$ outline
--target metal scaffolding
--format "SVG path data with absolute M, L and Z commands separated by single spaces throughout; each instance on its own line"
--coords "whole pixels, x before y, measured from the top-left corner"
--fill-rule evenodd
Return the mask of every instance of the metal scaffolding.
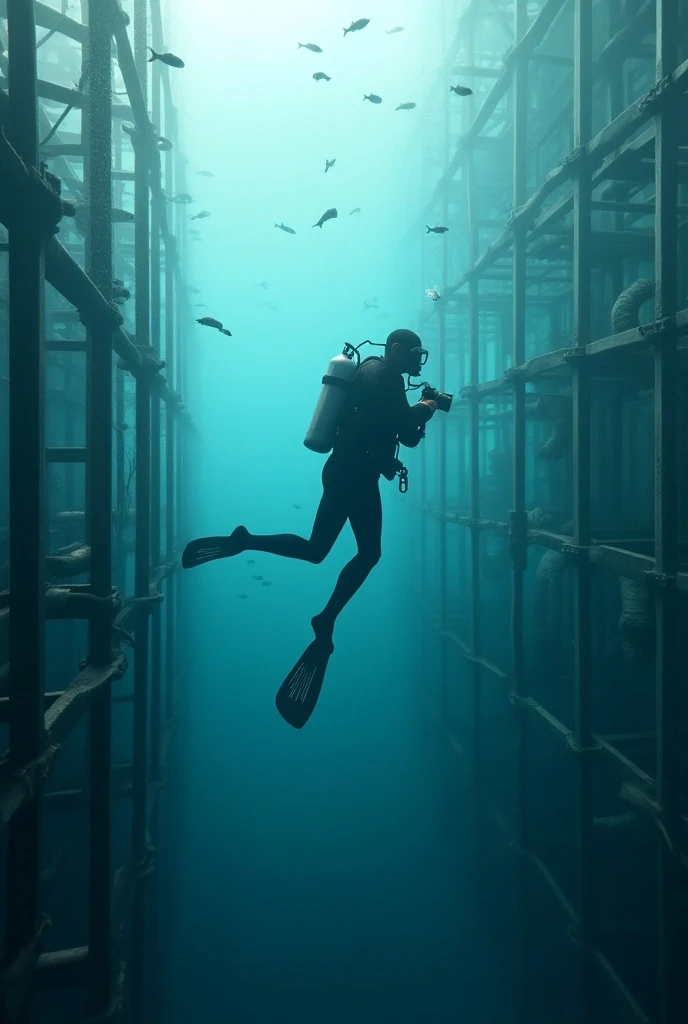
M 422 295 L 421 330 L 439 364 L 440 386 L 461 396 L 440 428 L 439 452 L 425 455 L 421 501 L 424 557 L 434 543 L 443 570 L 424 607 L 436 596 L 434 623 L 441 645 L 439 708 L 444 747 L 457 755 L 476 796 L 475 834 L 480 853 L 495 822 L 517 854 L 513 879 L 521 933 L 515 969 L 524 1020 L 674 1024 L 688 1020 L 688 783 L 687 767 L 688 477 L 685 408 L 688 404 L 688 205 L 688 7 L 677 0 L 468 0 L 455 23 L 439 82 L 444 123 L 429 122 L 424 146 L 433 180 L 430 198 L 410 237 L 439 220 L 450 232 L 424 235 L 423 287 L 440 291 L 439 302 Z M 558 1004 L 543 996 L 543 938 L 535 924 L 548 891 L 564 913 L 577 983 Z M 469 685 L 458 685 L 453 649 L 470 665 Z M 446 104 L 449 84 L 472 86 L 473 96 Z M 614 893 L 615 869 L 634 855 L 631 873 Z M 547 799 L 556 806 L 556 823 L 547 819 Z M 445 137 L 459 140 L 445 159 Z M 654 308 L 642 321 L 641 310 L 654 297 Z
M 160 806 L 184 655 L 179 640 L 178 546 L 184 530 L 184 448 L 194 427 L 184 407 L 184 328 L 190 314 L 183 272 L 183 220 L 178 206 L 170 225 L 166 194 L 186 184 L 168 68 L 156 63 L 148 82 L 147 43 L 164 52 L 160 0 L 135 0 L 133 23 L 116 0 L 82 3 L 83 22 L 45 3 L 4 0 L 0 4 L 0 222 L 8 232 L 0 247 L 8 260 L 9 289 L 0 296 L 0 358 L 8 369 L 0 410 L 9 419 L 9 442 L 0 452 L 1 491 L 0 522 L 0 671 L 0 721 L 10 743 L 0 763 L 0 817 L 7 839 L 4 946 L 0 975 L 0 1020 L 12 1024 L 29 1022 L 33 992 L 69 988 L 84 990 L 86 1020 L 149 1020 L 157 997 L 158 919 L 155 862 Z M 85 865 L 84 914 L 76 945 L 61 948 L 59 936 L 79 929 L 48 912 L 55 881 L 74 857 Z M 122 814 L 124 800 L 130 803 L 129 847 L 122 859 L 112 817 Z M 71 842 L 46 859 L 57 814 L 73 834 Z M 88 651 L 71 683 L 59 684 L 81 657 L 79 620 L 87 626 Z M 133 647 L 133 688 L 124 650 Z M 132 291 L 135 312 L 130 325 L 126 303 Z M 65 85 L 76 69 L 81 69 L 78 87 Z M 134 183 L 133 212 L 124 190 Z M 113 726 L 126 712 L 124 733 Z M 45 625 L 60 619 L 59 634 Z

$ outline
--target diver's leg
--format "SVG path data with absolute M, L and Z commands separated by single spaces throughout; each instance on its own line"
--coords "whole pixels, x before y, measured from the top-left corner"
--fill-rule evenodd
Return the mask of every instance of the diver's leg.
M 307 539 L 294 534 L 260 535 L 247 534 L 245 550 L 265 552 L 284 557 L 306 561 L 316 564 L 322 562 L 329 553 L 342 530 L 348 517 L 348 512 L 344 490 L 337 469 L 326 463 L 323 473 L 323 494 L 316 515 L 310 538 Z
M 361 586 L 381 556 L 382 511 L 378 480 L 373 478 L 360 484 L 349 505 L 349 518 L 358 548 L 356 556 L 342 569 L 331 597 L 323 611 L 312 619 L 312 625 L 317 638 L 331 642 L 336 618 Z

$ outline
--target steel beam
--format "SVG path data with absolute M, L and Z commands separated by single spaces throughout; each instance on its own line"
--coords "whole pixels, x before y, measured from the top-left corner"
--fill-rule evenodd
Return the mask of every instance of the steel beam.
M 44 345 L 43 307 L 44 299 L 44 246 L 51 226 L 36 203 L 27 217 L 13 219 L 9 226 L 9 496 L 11 611 L 14 626 L 9 637 L 10 762 L 17 773 L 40 757 L 44 746 L 43 692 L 44 688 Z M 8 845 L 3 966 L 7 969 L 24 951 L 32 948 L 39 928 L 40 835 L 40 798 L 38 793 L 13 816 L 9 830 Z M 33 4 L 18 0 L 7 0 L 9 110 L 7 124 L 7 139 L 26 168 L 39 169 L 35 17 Z M 30 996 L 23 990 L 13 1016 L 13 1024 L 29 1024 Z M 10 1017 L 4 989 L 1 1016 Z
M 83 120 L 85 185 L 90 198 L 89 229 L 86 236 L 86 271 L 107 302 L 112 298 L 112 167 L 111 76 L 112 23 L 108 8 L 90 3 L 88 33 L 83 56 L 89 61 L 90 75 Z M 111 686 L 108 681 L 94 696 L 90 716 L 89 824 L 90 828 L 88 1013 L 95 1017 L 109 1010 L 112 988 L 111 908 Z M 102 320 L 87 324 L 87 535 L 91 550 L 91 593 L 104 598 L 110 596 L 112 584 L 112 359 L 112 332 Z M 110 622 L 103 616 L 89 623 L 89 658 L 94 667 L 106 666 L 112 659 Z

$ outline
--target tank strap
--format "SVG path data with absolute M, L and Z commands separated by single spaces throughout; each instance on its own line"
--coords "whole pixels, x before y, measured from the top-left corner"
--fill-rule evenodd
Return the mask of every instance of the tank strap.
M 351 386 L 351 382 L 331 375 L 325 375 L 322 379 L 322 384 L 334 386 L 346 391 L 350 390 Z

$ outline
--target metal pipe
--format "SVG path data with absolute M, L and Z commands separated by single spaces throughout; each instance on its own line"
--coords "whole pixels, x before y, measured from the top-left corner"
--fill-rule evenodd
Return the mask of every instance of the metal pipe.
M 39 756 L 44 746 L 43 692 L 44 688 L 44 352 L 43 348 L 44 256 L 45 237 L 50 225 L 41 222 L 37 211 L 9 228 L 9 522 L 10 526 L 9 547 L 13 628 L 9 637 L 10 759 L 15 771 Z M 40 799 L 36 796 L 13 816 L 9 827 L 7 860 L 4 950 L 4 966 L 8 966 L 33 940 L 37 931 L 40 870 Z M 27 168 L 39 169 L 35 16 L 33 4 L 17 0 L 7 0 L 9 108 L 6 136 Z M 25 993 L 15 1018 L 17 1024 L 29 1024 L 30 996 Z
M 146 848 L 148 770 L 147 764 L 149 616 L 142 611 L 135 630 L 133 760 L 132 835 L 132 864 L 139 864 L 144 860 Z M 136 516 L 135 593 L 137 597 L 148 597 L 150 580 L 150 527 L 151 397 L 150 376 L 142 373 L 136 381 Z M 136 344 L 144 352 L 150 345 L 150 164 L 147 140 L 135 142 L 135 298 Z M 132 911 L 131 984 L 132 1020 L 137 1024 L 145 1020 L 146 924 L 145 888 L 138 884 L 134 895 Z M 145 110 L 148 94 L 147 33 L 147 0 L 134 0 L 134 58 Z
M 525 502 L 526 462 L 526 410 L 525 381 L 514 382 L 513 401 L 513 508 L 510 518 L 512 569 L 511 632 L 513 689 L 518 698 L 527 697 L 524 639 L 524 579 L 527 566 L 527 527 Z M 520 52 L 516 60 L 514 72 L 513 207 L 518 208 L 527 198 L 528 92 L 528 53 Z M 527 263 L 525 230 L 519 227 L 514 232 L 512 297 L 513 365 L 522 365 L 526 358 L 526 285 Z M 518 976 L 521 1017 L 524 1021 L 530 1016 L 529 955 L 532 934 L 529 924 L 528 877 L 525 857 L 519 857 L 517 866 L 518 878 L 519 922 Z M 525 714 L 519 714 L 517 724 L 516 781 L 517 818 L 516 825 L 517 840 L 522 851 L 529 849 L 530 835 L 528 787 L 528 723 Z M 527 0 L 516 0 L 516 40 L 520 40 L 526 31 L 528 19 Z
M 580 941 L 584 950 L 594 942 L 593 817 L 592 771 L 589 752 L 592 747 L 592 667 L 591 568 L 588 551 L 590 540 L 590 382 L 584 347 L 590 341 L 591 275 L 592 250 L 591 217 L 592 184 L 589 163 L 584 157 L 577 165 L 573 186 L 573 273 L 574 277 L 573 330 L 575 349 L 579 356 L 573 363 L 573 542 L 577 556 L 574 588 L 574 626 L 575 740 L 581 752 L 578 764 L 578 826 L 577 859 Z M 592 134 L 592 0 L 575 0 L 574 13 L 574 149 L 587 146 Z M 583 1020 L 593 1022 L 596 1018 L 592 959 L 583 953 L 581 957 L 581 995 Z
M 686 756 L 680 733 L 685 673 L 680 673 L 679 618 L 678 594 L 674 585 L 658 585 L 656 593 L 656 720 L 657 726 L 656 777 L 657 797 L 669 835 L 675 835 L 685 793 Z M 678 567 L 677 334 L 670 329 L 655 349 L 655 571 L 660 582 L 674 580 Z M 677 203 L 678 199 L 678 167 L 681 118 L 680 103 L 674 93 L 662 107 L 655 121 L 655 278 L 655 319 L 672 317 L 677 311 L 678 287 Z M 658 1024 L 679 1024 L 688 1016 L 688 991 L 685 966 L 685 924 L 688 905 L 686 873 L 667 844 L 660 839 L 658 859 L 659 875 L 659 943 L 660 997 Z M 657 83 L 673 72 L 678 63 L 679 7 L 673 0 L 656 0 Z
M 88 229 L 86 235 L 86 273 L 108 302 L 112 294 L 112 204 L 111 157 L 112 134 L 111 109 L 111 19 L 108 9 L 91 3 L 85 55 L 89 61 L 90 74 L 83 121 L 84 143 L 84 181 L 90 200 Z M 89 824 L 90 828 L 88 1013 L 94 1016 L 104 1014 L 109 1006 L 112 988 L 111 937 L 111 684 L 106 684 L 94 697 L 90 717 Z M 112 584 L 112 333 L 101 319 L 92 326 L 87 324 L 87 536 L 91 549 L 91 592 L 97 597 L 109 597 Z M 95 666 L 107 665 L 112 659 L 110 622 L 102 616 L 89 624 L 89 658 Z

